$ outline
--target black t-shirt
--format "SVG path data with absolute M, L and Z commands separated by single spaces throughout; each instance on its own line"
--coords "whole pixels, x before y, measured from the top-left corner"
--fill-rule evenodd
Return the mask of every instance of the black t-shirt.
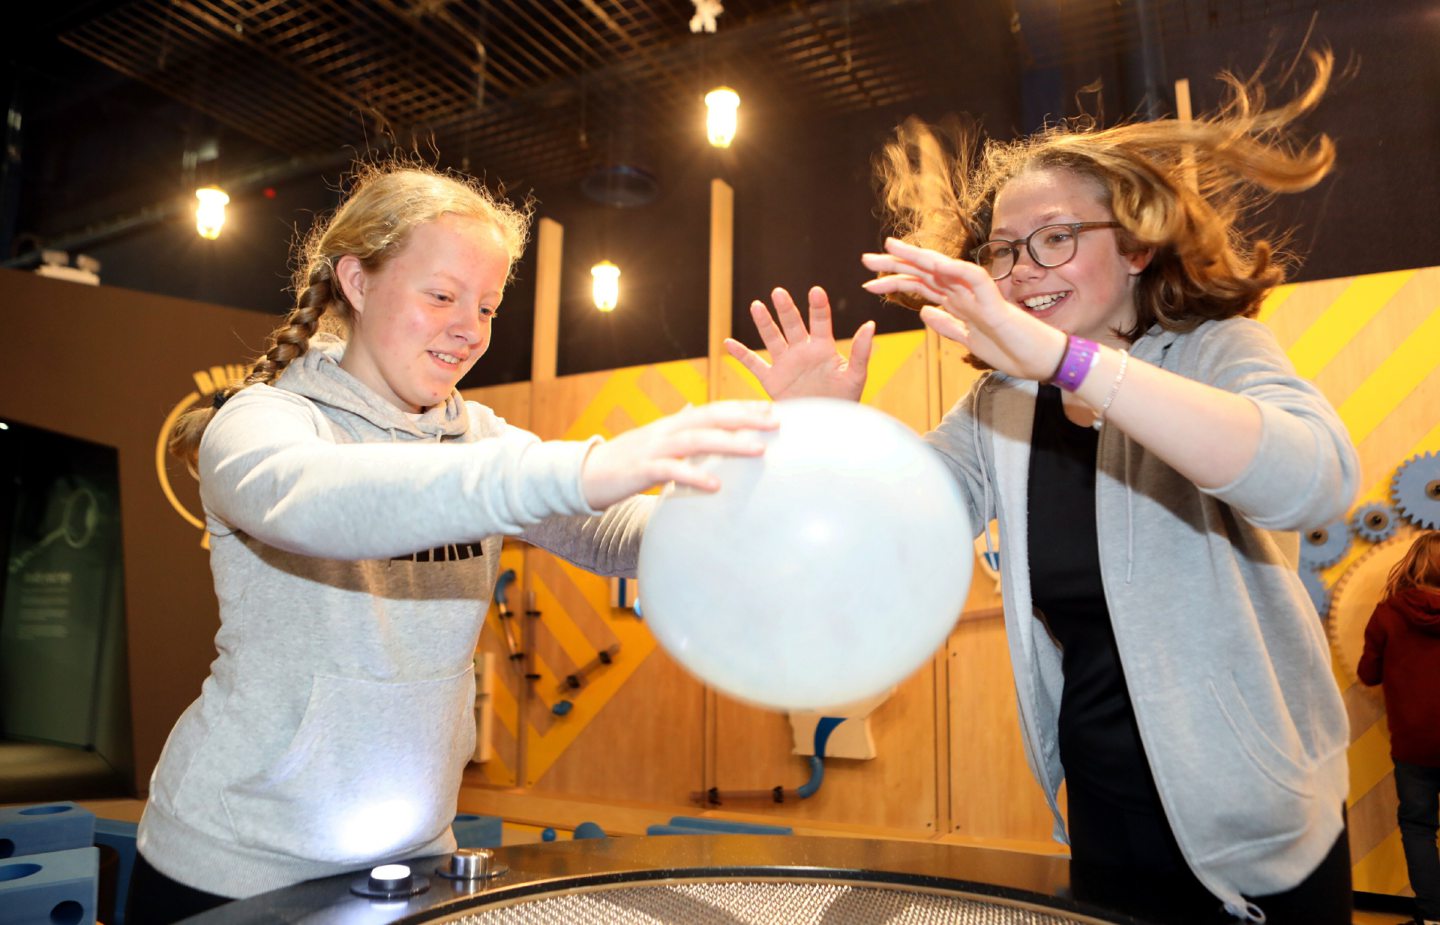
M 1095 477 L 1098 430 L 1072 423 L 1065 417 L 1058 387 L 1042 385 L 1037 396 L 1029 472 L 1028 552 L 1033 602 L 1062 649 L 1064 680 L 1059 721 L 1059 747 L 1070 791 L 1082 786 L 1096 796 L 1129 808 L 1160 810 L 1129 697 L 1101 582 L 1097 535 Z

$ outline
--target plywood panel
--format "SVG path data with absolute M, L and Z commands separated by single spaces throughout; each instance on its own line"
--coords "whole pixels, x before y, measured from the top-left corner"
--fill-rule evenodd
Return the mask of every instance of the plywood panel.
M 724 803 L 721 809 L 756 813 L 772 818 L 778 824 L 791 824 L 791 820 L 818 820 L 862 826 L 906 829 L 925 835 L 935 834 L 937 806 L 935 777 L 934 672 L 930 664 L 896 688 L 891 697 L 868 717 L 878 757 L 868 760 L 827 759 L 821 789 L 809 799 L 776 804 L 757 801 Z M 717 705 L 717 788 L 726 791 L 797 787 L 811 777 L 806 759 L 792 755 L 792 734 L 785 714 L 761 710 L 721 696 Z
M 1021 742 L 1014 688 L 1003 622 L 998 614 L 975 614 L 963 619 L 951 637 L 948 653 L 948 683 L 951 711 L 950 743 L 952 832 L 969 838 L 1045 842 L 1050 838 L 1053 822 L 1041 789 L 1029 771 Z
M 662 650 L 656 649 L 648 653 L 635 671 L 603 705 L 578 737 L 533 784 L 535 793 L 555 793 L 623 801 L 684 805 L 692 791 L 699 788 L 702 729 L 702 686 L 687 674 Z M 555 726 L 564 725 L 568 717 L 556 719 Z M 616 618 L 634 622 L 633 616 Z
M 530 429 L 532 386 L 530 382 L 519 382 L 465 390 L 462 395 L 465 399 L 477 402 L 488 407 L 510 424 L 523 429 Z

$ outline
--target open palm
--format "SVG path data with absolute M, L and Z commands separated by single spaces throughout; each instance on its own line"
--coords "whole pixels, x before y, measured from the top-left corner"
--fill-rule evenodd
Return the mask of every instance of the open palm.
M 874 333 L 874 322 L 866 322 L 856 331 L 849 359 L 840 353 L 833 335 L 831 310 L 827 295 L 821 287 L 811 287 L 808 296 L 809 329 L 793 299 L 786 290 L 777 287 L 772 294 L 776 315 L 759 299 L 751 303 L 751 314 L 771 359 L 768 363 L 761 356 L 733 339 L 725 340 L 726 350 L 753 374 L 770 397 L 777 400 L 804 397 L 826 397 L 858 401 L 864 389 Z

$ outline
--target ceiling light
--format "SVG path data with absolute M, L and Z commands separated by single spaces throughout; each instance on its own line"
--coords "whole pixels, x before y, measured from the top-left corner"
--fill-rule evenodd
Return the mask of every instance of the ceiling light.
M 211 186 L 197 189 L 195 193 L 198 203 L 196 209 L 196 228 L 201 237 L 211 241 L 218 238 L 226 220 L 225 207 L 231 197 L 218 187 Z
M 707 131 L 709 142 L 713 147 L 728 148 L 734 139 L 737 128 L 737 111 L 740 101 L 738 94 L 730 87 L 722 86 L 709 91 L 704 98 L 707 108 Z
M 596 308 L 602 312 L 612 312 L 618 304 L 620 268 L 608 260 L 603 260 L 592 267 L 591 271 L 593 280 L 592 292 Z

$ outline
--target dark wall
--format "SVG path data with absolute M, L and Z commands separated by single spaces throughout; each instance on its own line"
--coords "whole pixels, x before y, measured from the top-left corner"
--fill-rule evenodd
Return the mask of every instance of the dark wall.
M 213 656 L 218 617 L 201 531 L 186 520 L 167 499 L 157 462 L 157 442 L 168 415 L 183 402 L 200 400 L 194 373 L 214 366 L 243 362 L 269 331 L 271 316 L 110 287 L 95 287 L 46 279 L 30 273 L 0 269 L 0 330 L 5 331 L 6 361 L 0 365 L 0 420 L 19 422 L 114 448 L 118 453 L 126 619 L 137 789 L 143 790 L 170 727 L 199 690 Z M 164 459 L 165 476 L 179 505 L 199 517 L 198 492 L 183 468 Z

